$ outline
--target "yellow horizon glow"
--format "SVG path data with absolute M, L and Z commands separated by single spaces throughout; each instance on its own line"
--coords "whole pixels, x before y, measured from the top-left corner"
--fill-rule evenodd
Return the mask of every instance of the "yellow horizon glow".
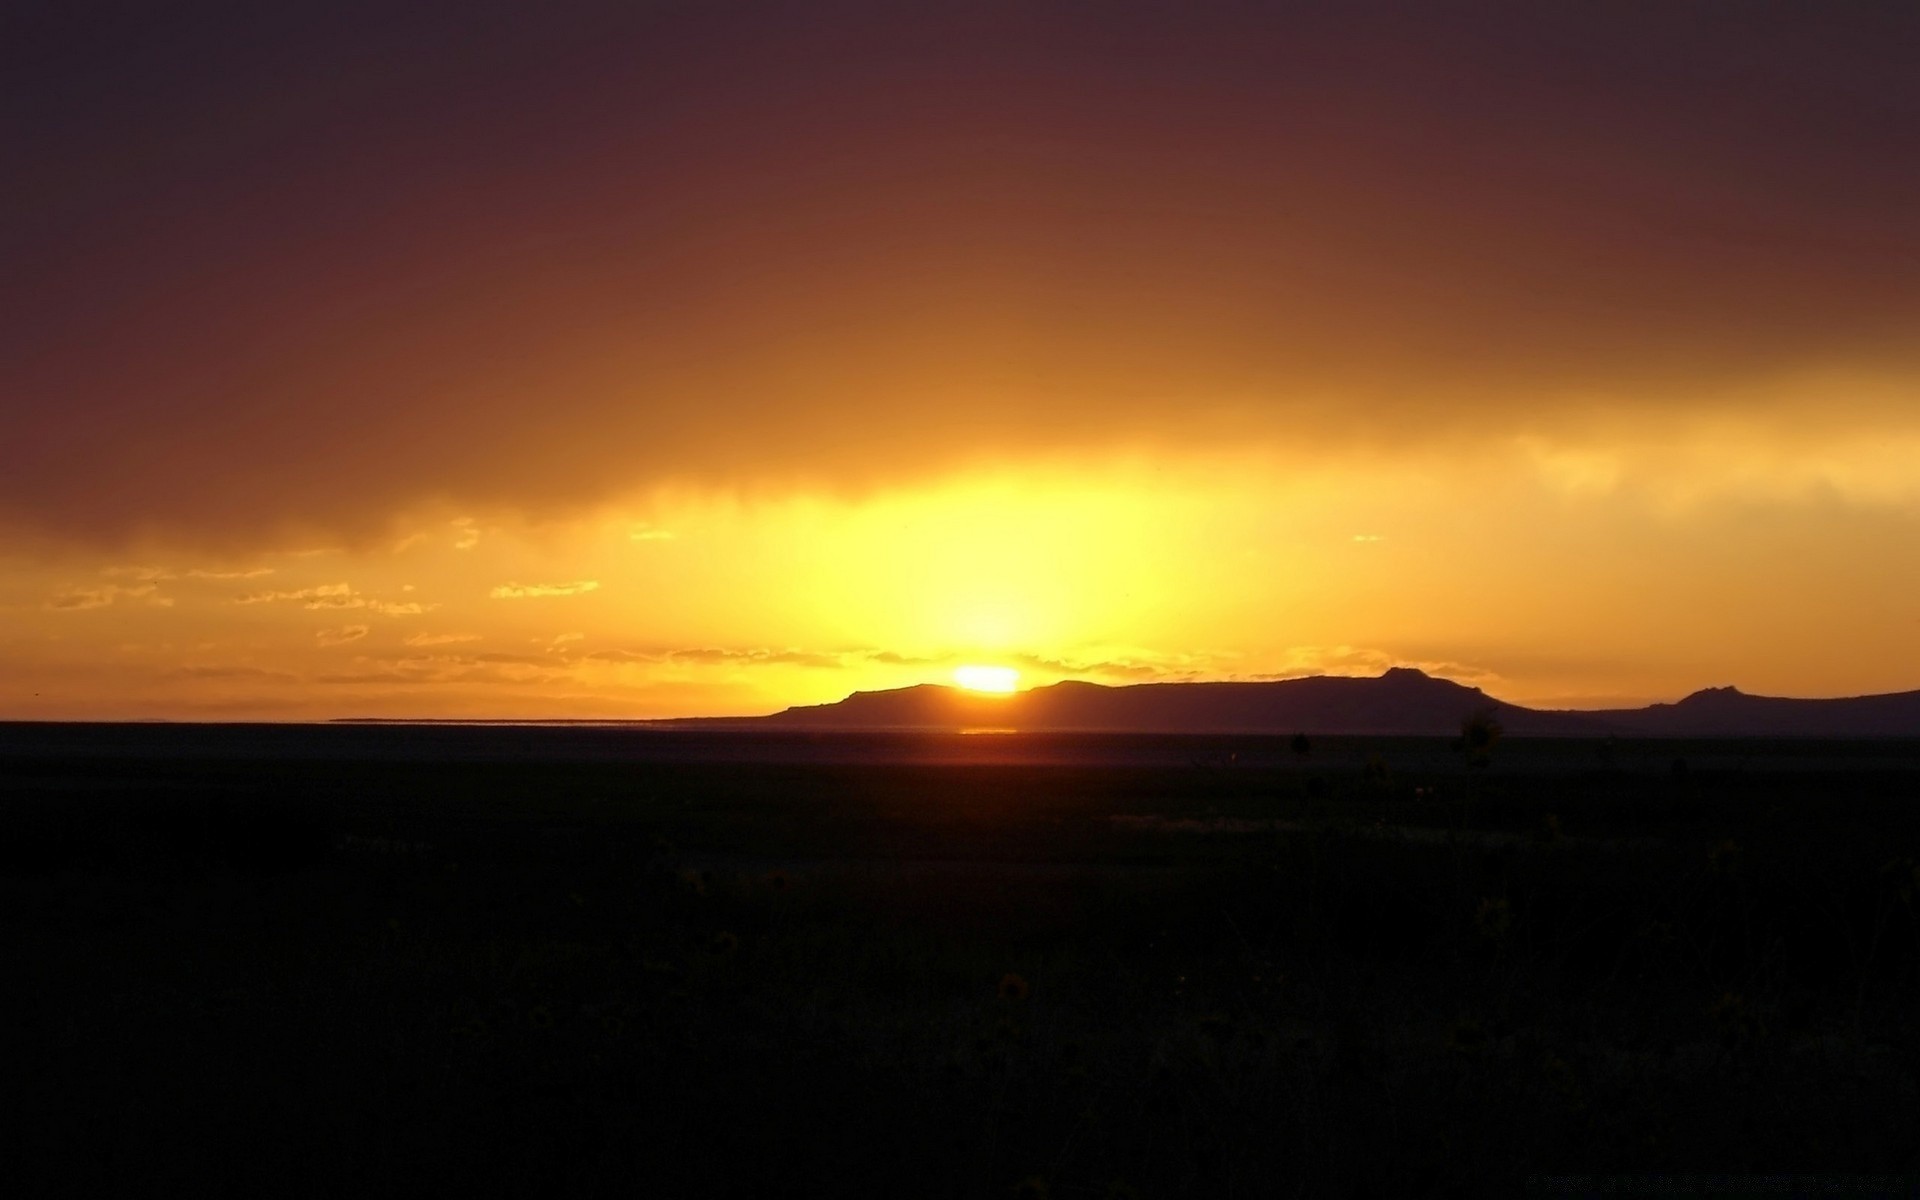
M 1521 435 L 1451 456 L 1384 454 L 1298 463 L 1253 456 L 1011 460 L 884 490 L 656 490 L 562 517 L 438 507 L 403 513 L 379 539 L 213 551 L 174 543 L 1 556 L 0 715 L 18 719 L 323 719 L 335 717 L 645 717 L 749 715 L 947 679 L 984 696 L 1074 678 L 1105 684 L 1376 674 L 1403 665 L 1483 688 L 1500 701 L 1549 707 L 1628 707 L 1730 682 L 1756 694 L 1818 696 L 1911 690 L 1920 640 L 1904 590 L 1920 563 L 1920 488 L 1904 492 L 1847 442 L 1802 446 L 1799 474 L 1728 460 L 1714 476 L 1706 449 L 1587 440 L 1550 445 Z
M 984 693 L 1009 694 L 1016 691 L 1020 676 L 1019 670 L 1010 667 L 991 665 L 967 664 L 956 667 L 951 674 L 955 683 L 963 689 Z

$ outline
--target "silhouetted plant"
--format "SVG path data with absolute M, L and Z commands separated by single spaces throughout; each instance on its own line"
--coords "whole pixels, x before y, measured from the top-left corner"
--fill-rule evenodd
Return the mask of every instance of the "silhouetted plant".
M 1556 814 L 1549 813 L 1544 815 L 1540 824 L 1533 832 L 1533 839 L 1537 845 L 1550 846 L 1559 844 L 1563 837 L 1563 833 L 1560 821 Z
M 1742 848 L 1730 838 L 1708 849 L 1708 862 L 1710 870 L 1717 874 L 1732 874 L 1738 865 Z
M 1481 936 L 1497 943 L 1505 938 L 1511 927 L 1511 910 L 1507 899 L 1483 898 L 1480 902 L 1474 923 Z
M 1723 1045 L 1730 1049 L 1749 1043 L 1764 1035 L 1766 1029 L 1764 1021 L 1748 1004 L 1743 994 L 1727 991 L 1708 1007 L 1708 1014 L 1717 1028 Z
M 1390 781 L 1391 772 L 1384 758 L 1376 753 L 1369 755 L 1363 765 L 1362 774 L 1364 779 L 1371 783 L 1379 784 Z
M 1466 754 L 1469 767 L 1484 767 L 1489 764 L 1491 751 L 1503 735 L 1503 729 L 1492 708 L 1484 708 L 1471 713 L 1462 723 L 1460 737 L 1455 743 L 1456 749 Z
M 1456 1053 L 1470 1057 L 1480 1055 L 1487 1047 L 1489 1039 L 1483 1028 L 1471 1018 L 1463 1018 L 1455 1023 L 1448 1036 L 1447 1043 L 1450 1049 Z

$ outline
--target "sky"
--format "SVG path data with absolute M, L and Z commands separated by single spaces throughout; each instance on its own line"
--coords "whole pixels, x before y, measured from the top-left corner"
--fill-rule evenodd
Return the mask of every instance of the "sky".
M 999 665 L 1038 683 L 1272 678 L 1417 666 L 1521 703 L 1581 708 L 1672 699 L 1708 684 L 1805 697 L 1920 689 L 1920 9 L 1908 3 L 915 3 L 7 4 L 0 22 L 0 718 L 640 717 L 762 712 Z

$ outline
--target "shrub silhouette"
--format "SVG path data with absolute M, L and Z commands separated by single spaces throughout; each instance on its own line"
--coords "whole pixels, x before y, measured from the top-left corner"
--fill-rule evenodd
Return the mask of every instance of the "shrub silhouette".
M 1463 720 L 1460 736 L 1454 743 L 1455 750 L 1466 753 L 1469 766 L 1483 767 L 1489 764 L 1491 751 L 1501 738 L 1503 729 L 1492 708 L 1484 708 L 1475 711 Z

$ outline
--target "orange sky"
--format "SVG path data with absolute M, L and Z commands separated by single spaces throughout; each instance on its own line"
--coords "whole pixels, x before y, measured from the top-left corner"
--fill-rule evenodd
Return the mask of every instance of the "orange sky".
M 950 675 L 966 662 L 1017 666 L 1025 682 L 1259 677 L 1416 664 L 1520 702 L 1585 705 L 1670 698 L 1707 683 L 1810 696 L 1920 688 L 1920 226 L 1920 16 L 1862 4 L 1756 15 L 1749 6 L 1400 5 L 1330 6 L 741 6 L 297 5 L 24 17 L 2 38 L 14 184 L 1 199 L 0 717 L 646 716 L 760 711 Z

